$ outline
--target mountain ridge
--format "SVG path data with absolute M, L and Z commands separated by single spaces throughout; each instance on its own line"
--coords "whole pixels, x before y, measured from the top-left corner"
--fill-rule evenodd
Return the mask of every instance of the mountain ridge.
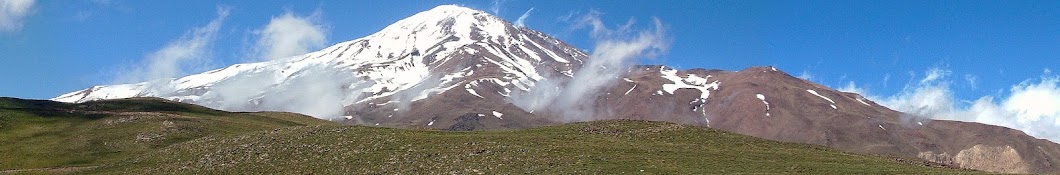
M 443 5 L 399 21 L 374 34 L 358 39 L 339 43 L 315 52 L 278 61 L 241 64 L 175 79 L 131 84 L 92 87 L 84 90 L 61 95 L 52 100 L 68 102 L 81 102 L 101 99 L 120 98 L 139 96 L 156 96 L 178 101 L 189 102 L 226 110 L 249 110 L 243 107 L 260 104 L 242 104 L 225 99 L 224 94 L 234 94 L 236 100 L 260 100 L 260 94 L 221 93 L 221 97 L 207 95 L 211 89 L 226 83 L 244 87 L 249 83 L 251 87 L 274 86 L 296 78 L 296 73 L 305 73 L 303 67 L 319 66 L 326 70 L 337 70 L 307 77 L 323 76 L 325 80 L 342 79 L 346 81 L 331 86 L 339 86 L 346 95 L 340 102 L 345 106 L 363 103 L 386 97 L 406 99 L 396 101 L 414 101 L 422 99 L 425 94 L 449 89 L 463 82 L 462 78 L 478 71 L 486 71 L 504 75 L 490 80 L 524 89 L 535 81 L 543 79 L 541 73 L 568 75 L 581 64 L 587 55 L 583 52 L 542 33 L 525 28 L 514 27 L 508 22 L 484 12 L 451 5 Z M 450 86 L 442 89 L 413 89 L 421 92 L 401 93 L 421 84 L 445 84 Z M 270 81 L 254 80 L 241 80 L 232 77 L 241 74 L 262 74 L 258 78 L 280 77 Z M 322 118 L 339 117 L 341 112 L 332 111 L 327 115 L 313 115 Z M 488 53 L 486 57 L 469 58 L 469 55 L 482 55 Z M 250 90 L 269 91 L 269 87 Z M 327 76 L 332 74 L 342 75 L 337 77 Z M 441 78 L 440 82 L 428 81 Z M 537 71 L 537 67 L 549 69 Z M 319 78 L 305 78 L 315 80 Z
M 934 120 L 903 114 L 880 105 L 857 94 L 841 92 L 815 83 L 794 77 L 775 67 L 753 67 L 737 71 L 696 69 L 680 70 L 664 66 L 637 65 L 622 69 L 622 73 L 600 89 L 580 94 L 586 98 L 567 103 L 579 105 L 545 111 L 529 108 L 512 93 L 541 91 L 566 96 L 560 86 L 576 81 L 580 69 L 613 71 L 618 68 L 587 66 L 593 59 L 586 53 L 548 35 L 526 28 L 513 26 L 508 22 L 482 11 L 455 6 L 440 6 L 399 21 L 372 35 L 334 45 L 318 51 L 277 61 L 241 64 L 186 77 L 133 84 L 98 86 L 56 97 L 56 101 L 81 102 L 113 98 L 152 96 L 229 110 L 278 110 L 304 113 L 348 124 L 371 125 L 400 128 L 425 128 L 455 130 L 490 130 L 519 129 L 577 121 L 628 119 L 663 121 L 721 129 L 767 139 L 823 145 L 863 153 L 907 156 L 994 172 L 1060 172 L 1060 145 L 1034 138 L 1016 130 L 983 124 Z M 531 105 L 556 105 L 555 101 L 544 100 Z M 577 109 L 587 113 L 563 113 Z M 1009 164 L 991 163 L 998 161 L 1013 162 Z

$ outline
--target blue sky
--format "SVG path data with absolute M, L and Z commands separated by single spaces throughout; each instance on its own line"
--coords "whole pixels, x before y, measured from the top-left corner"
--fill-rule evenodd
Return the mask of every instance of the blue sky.
M 1025 129 L 1033 124 L 1049 124 L 1045 128 L 1060 131 L 1060 78 L 1052 70 L 1060 69 L 1060 1 L 537 1 L 517 0 L 495 1 L 285 1 L 172 0 L 146 1 L 109 0 L 63 1 L 0 0 L 0 96 L 43 99 L 101 84 L 121 83 L 123 75 L 166 46 L 194 35 L 196 30 L 219 19 L 215 37 L 204 47 L 207 57 L 183 73 L 193 73 L 260 59 L 254 52 L 263 29 L 273 19 L 286 14 L 309 18 L 323 29 L 322 46 L 367 36 L 396 21 L 439 5 L 456 4 L 490 12 L 512 22 L 531 9 L 524 22 L 528 27 L 550 34 L 583 49 L 592 49 L 594 42 L 586 29 L 577 29 L 570 17 L 584 16 L 594 10 L 612 28 L 633 20 L 636 26 L 647 28 L 652 18 L 658 18 L 666 27 L 666 34 L 671 40 L 669 52 L 657 58 L 640 60 L 646 64 L 663 64 L 680 68 L 708 68 L 738 70 L 753 66 L 773 65 L 791 74 L 834 88 L 858 92 L 897 110 L 918 114 L 1006 125 L 1004 121 L 1021 119 L 1010 127 Z M 978 118 L 974 115 L 992 109 L 1004 112 L 1007 118 Z M 1037 136 L 1060 138 L 1060 132 L 1052 131 Z M 225 18 L 219 18 L 219 8 L 226 12 Z M 1021 108 L 1019 104 L 1037 104 Z
M 218 6 L 230 8 L 230 16 L 221 28 L 215 45 L 211 47 L 213 59 L 205 68 L 216 68 L 249 60 L 247 54 L 257 37 L 253 32 L 268 23 L 269 19 L 289 11 L 300 16 L 317 13 L 328 30 L 327 44 L 355 39 L 372 33 L 397 20 L 441 4 L 457 4 L 492 12 L 496 6 L 498 16 L 513 21 L 530 8 L 534 8 L 525 22 L 530 27 L 551 34 L 584 49 L 591 48 L 592 41 L 584 30 L 572 30 L 572 23 L 558 19 L 570 15 L 583 15 L 592 9 L 601 12 L 605 22 L 617 26 L 631 19 L 646 25 L 651 17 L 657 17 L 668 26 L 667 34 L 673 38 L 669 54 L 643 62 L 686 68 L 702 67 L 735 70 L 761 65 L 774 65 L 794 75 L 809 75 L 813 81 L 835 87 L 843 86 L 851 81 L 873 93 L 890 94 L 900 91 L 907 82 L 914 81 L 931 67 L 950 70 L 957 96 L 973 100 L 980 95 L 1005 93 L 1009 86 L 1041 76 L 1046 69 L 1056 69 L 1060 64 L 1060 1 L 1021 1 L 1017 2 L 985 1 L 721 1 L 683 1 L 661 2 L 627 1 L 424 1 L 272 1 L 249 3 L 241 1 L 151 1 L 95 0 L 91 1 L 37 1 L 23 19 L 21 30 L 0 32 L 0 95 L 27 98 L 47 98 L 93 85 L 115 83 L 116 69 L 125 69 L 197 26 L 203 25 L 215 17 Z M 975 78 L 974 84 L 965 79 Z
M 584 49 L 592 48 L 585 31 L 572 30 L 572 24 L 558 19 L 572 14 L 579 15 L 595 10 L 603 13 L 604 20 L 612 25 L 624 24 L 629 18 L 645 24 L 653 16 L 668 26 L 668 35 L 673 38 L 670 52 L 662 57 L 644 62 L 687 68 L 701 67 L 734 70 L 760 65 L 775 65 L 794 75 L 810 75 L 815 82 L 837 87 L 852 81 L 874 92 L 884 94 L 898 92 L 911 76 L 935 67 L 951 70 L 958 82 L 969 76 L 976 78 L 975 85 L 968 82 L 953 84 L 962 87 L 957 96 L 970 98 L 1004 89 L 1027 79 L 1039 77 L 1045 69 L 1056 69 L 1060 64 L 1060 1 L 1022 1 L 1015 3 L 984 1 L 965 2 L 951 1 L 842 1 L 783 2 L 771 1 L 685 1 L 663 2 L 624 1 L 596 2 L 588 1 L 558 2 L 501 0 L 497 15 L 513 21 L 531 7 L 535 8 L 526 20 L 528 26 L 556 36 Z M 214 60 L 210 69 L 245 61 L 246 53 L 254 39 L 253 30 L 265 25 L 270 18 L 289 11 L 303 16 L 318 12 L 328 29 L 328 44 L 364 37 L 397 20 L 441 4 L 458 4 L 491 12 L 496 1 L 356 1 L 275 1 L 248 3 L 241 1 L 150 1 L 97 0 L 93 1 L 38 1 L 23 21 L 23 28 L 19 31 L 0 33 L 0 84 L 0 95 L 28 98 L 47 98 L 93 85 L 111 83 L 118 72 L 112 70 L 126 68 L 196 26 L 203 25 L 215 17 L 218 6 L 231 8 L 231 15 L 223 26 L 213 50 Z

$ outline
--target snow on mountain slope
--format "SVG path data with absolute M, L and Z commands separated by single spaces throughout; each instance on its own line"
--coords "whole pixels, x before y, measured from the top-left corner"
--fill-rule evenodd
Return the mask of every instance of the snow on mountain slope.
M 386 27 L 378 32 L 359 39 L 339 43 L 318 51 L 275 61 L 241 64 L 184 77 L 130 84 L 96 86 L 83 90 L 62 95 L 51 100 L 66 102 L 82 102 L 95 100 L 147 96 L 158 97 L 228 110 L 280 110 L 305 113 L 322 118 L 344 116 L 342 107 L 367 103 L 373 101 L 393 102 L 404 104 L 423 99 L 469 82 L 481 79 L 510 88 L 526 89 L 547 75 L 571 75 L 587 56 L 585 53 L 542 33 L 525 28 L 514 27 L 511 23 L 482 11 L 451 5 L 443 5 L 414 15 Z M 335 101 L 342 102 L 338 109 L 329 109 L 325 112 L 299 109 L 286 109 L 290 101 L 297 101 L 302 98 L 327 98 L 339 96 Z M 297 85 L 292 82 L 312 82 Z

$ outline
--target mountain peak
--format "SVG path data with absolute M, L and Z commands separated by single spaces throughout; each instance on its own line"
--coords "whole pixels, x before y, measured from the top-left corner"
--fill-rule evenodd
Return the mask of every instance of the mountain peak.
M 441 13 L 445 14 L 450 13 L 486 13 L 483 11 L 469 8 L 453 4 L 450 4 L 446 5 L 440 5 L 429 10 L 422 12 L 425 13 L 436 13 L 434 14 Z
M 287 59 L 256 63 L 240 64 L 166 81 L 100 86 L 62 95 L 53 99 L 66 102 L 82 102 L 95 100 L 145 96 L 161 97 L 172 100 L 200 104 L 220 109 L 245 111 L 262 110 L 278 110 L 304 113 L 323 118 L 351 115 L 353 109 L 364 107 L 381 108 L 394 108 L 453 89 L 464 93 L 483 82 L 494 84 L 492 91 L 501 92 L 506 95 L 515 89 L 526 90 L 546 75 L 571 75 L 588 55 L 582 51 L 548 35 L 526 28 L 516 28 L 509 22 L 485 12 L 455 5 L 442 5 L 398 21 L 373 34 L 357 39 L 338 43 L 323 49 Z M 327 92 L 324 96 L 341 98 L 330 102 L 335 107 L 321 112 L 306 112 L 265 103 L 284 103 L 292 99 L 275 99 L 279 94 L 304 93 L 305 82 L 320 82 L 327 79 L 326 91 L 317 89 L 312 92 Z M 389 116 L 397 110 L 389 110 L 375 115 Z M 299 96 L 313 97 L 319 94 Z M 375 104 L 392 104 L 387 106 Z
M 455 36 L 461 38 L 481 38 L 506 36 L 510 34 L 509 28 L 512 28 L 512 24 L 498 17 L 492 15 L 483 11 L 455 5 L 441 5 L 426 11 L 421 12 L 390 25 L 369 37 L 393 38 L 412 37 L 419 39 L 438 40 L 447 39 L 451 36 Z

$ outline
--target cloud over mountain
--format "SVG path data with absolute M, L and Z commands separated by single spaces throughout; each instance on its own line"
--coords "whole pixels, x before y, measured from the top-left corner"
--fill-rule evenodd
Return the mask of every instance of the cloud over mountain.
M 318 11 L 309 16 L 296 16 L 292 11 L 287 11 L 283 14 L 272 18 L 268 24 L 258 31 L 260 36 L 255 49 L 259 51 L 261 56 L 268 60 L 275 60 L 303 54 L 321 48 L 326 44 L 327 38 L 327 28 L 321 24 L 320 15 L 321 13 Z
M 24 18 L 32 12 L 35 4 L 35 0 L 5 0 L 0 2 L 0 32 L 13 32 L 21 30 L 24 25 Z
M 888 96 L 880 96 L 876 94 L 865 94 L 870 98 L 889 108 L 917 116 L 933 119 L 951 120 L 975 122 L 1008 127 L 1023 131 L 1030 135 L 1054 141 L 1060 141 L 1060 76 L 1052 74 L 1051 70 L 1045 70 L 1039 78 L 1028 79 L 1010 87 L 1006 94 L 981 96 L 973 101 L 965 101 L 955 97 L 954 79 L 951 77 L 952 71 L 938 68 L 933 68 L 924 72 L 924 76 L 917 81 L 908 83 L 899 93 Z M 869 93 L 851 83 L 839 90 L 858 93 Z M 965 76 L 963 81 L 974 81 Z
M 218 16 L 205 25 L 191 29 L 179 38 L 168 43 L 168 44 L 156 51 L 147 55 L 142 62 L 129 70 L 118 77 L 116 81 L 125 83 L 132 82 L 138 82 L 169 78 L 185 75 L 191 71 L 197 71 L 201 69 L 202 65 L 211 61 L 212 57 L 212 52 L 211 48 L 217 38 L 217 34 L 229 14 L 230 9 L 223 7 L 218 7 L 217 12 Z

